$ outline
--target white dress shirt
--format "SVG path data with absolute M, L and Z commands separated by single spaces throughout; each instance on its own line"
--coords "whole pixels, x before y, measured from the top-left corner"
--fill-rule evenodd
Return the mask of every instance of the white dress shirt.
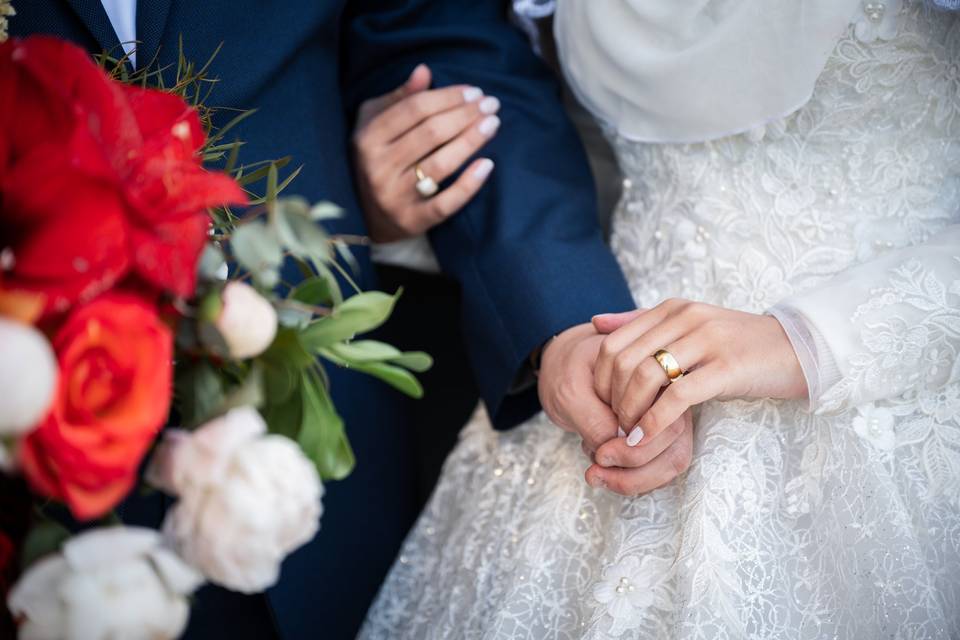
M 101 0 L 113 28 L 125 52 L 130 55 L 131 63 L 136 67 L 136 16 L 137 0 Z

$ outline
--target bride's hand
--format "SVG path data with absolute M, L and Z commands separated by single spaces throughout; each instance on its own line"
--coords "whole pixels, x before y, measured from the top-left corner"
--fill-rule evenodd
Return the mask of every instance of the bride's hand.
M 803 398 L 807 396 L 806 381 L 792 345 L 778 321 L 772 316 L 753 314 L 685 300 L 668 300 L 650 310 L 594 317 L 594 325 L 599 333 L 608 333 L 601 347 L 594 373 L 594 383 L 598 395 L 610 404 L 628 435 L 627 444 L 634 446 L 654 439 L 691 407 L 715 398 Z M 669 352 L 686 373 L 660 392 L 668 382 L 664 369 L 653 356 L 660 348 Z
M 496 113 L 500 102 L 494 97 L 484 96 L 480 89 L 464 85 L 428 90 L 431 79 L 430 69 L 420 64 L 402 86 L 390 93 L 367 101 L 361 106 L 353 139 L 354 165 L 361 202 L 371 238 L 376 242 L 389 242 L 421 234 L 458 211 L 472 198 L 484 183 L 493 168 L 492 160 L 480 158 L 471 163 L 451 185 L 431 197 L 425 197 L 417 191 L 418 177 L 415 168 L 419 164 L 422 174 L 439 183 L 452 175 L 496 133 L 499 123 Z

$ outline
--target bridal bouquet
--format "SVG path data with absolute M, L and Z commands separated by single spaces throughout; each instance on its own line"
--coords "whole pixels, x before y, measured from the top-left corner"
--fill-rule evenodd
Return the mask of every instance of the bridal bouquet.
M 239 143 L 224 142 L 227 131 L 247 113 L 215 132 L 201 99 L 209 82 L 204 71 L 182 60 L 175 85 L 166 89 L 148 87 L 161 81 L 159 73 L 126 74 L 123 65 L 101 56 L 99 66 L 78 48 L 50 37 L 0 43 L 0 465 L 8 475 L 22 475 L 34 498 L 31 532 L 20 542 L 0 533 L 0 563 L 16 562 L 10 549 L 21 545 L 24 570 L 6 600 L 23 637 L 177 637 L 186 625 L 189 595 L 205 580 L 241 592 L 259 592 L 275 583 L 282 558 L 315 536 L 321 513 L 322 480 L 344 478 L 355 462 L 320 359 L 378 377 L 414 397 L 423 392 L 411 371 L 424 371 L 432 363 L 425 353 L 403 353 L 386 344 L 353 337 L 377 327 L 389 317 L 397 296 L 372 291 L 343 296 L 337 275 L 350 284 L 348 238 L 328 235 L 318 222 L 339 214 L 335 205 L 279 196 L 297 172 L 279 178 L 287 159 L 238 166 Z M 159 531 L 122 526 L 112 510 L 139 485 L 177 498 Z M 281 282 L 281 266 L 292 260 L 303 274 L 296 287 Z M 204 161 L 221 163 L 223 172 L 204 169 Z M 11 569 L 0 565 L 1 588 Z

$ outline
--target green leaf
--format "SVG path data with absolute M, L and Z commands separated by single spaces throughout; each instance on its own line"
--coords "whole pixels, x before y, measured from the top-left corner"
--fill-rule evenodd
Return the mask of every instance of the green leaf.
M 371 340 L 362 340 L 346 343 L 340 343 L 331 345 L 327 348 L 349 364 L 386 361 L 402 355 L 400 351 L 391 345 L 382 342 Z
M 241 225 L 234 231 L 230 245 L 234 255 L 242 267 L 252 274 L 258 284 L 267 289 L 271 289 L 277 285 L 280 279 L 279 270 L 282 263 L 282 250 L 275 230 L 259 220 Z
M 223 280 L 223 270 L 226 264 L 225 258 L 222 251 L 211 243 L 207 243 L 204 248 L 199 264 L 198 270 L 200 278 L 207 281 L 219 281 Z
M 178 370 L 175 379 L 177 404 L 184 424 L 191 426 L 197 426 L 216 413 L 217 408 L 223 403 L 224 394 L 221 379 L 216 370 L 210 363 L 205 360 L 193 365 L 187 365 L 185 369 Z
M 349 475 L 355 465 L 355 458 L 346 436 L 342 419 L 337 413 L 326 389 L 318 377 L 311 372 L 304 376 L 301 390 L 303 401 L 303 416 L 298 441 L 305 454 L 314 462 L 322 479 L 341 479 Z
M 275 204 L 271 217 L 271 221 L 281 242 L 293 255 L 311 262 L 316 266 L 332 259 L 329 236 L 323 228 L 309 217 L 309 208 L 305 200 L 298 198 L 284 198 Z
M 328 316 L 318 320 L 306 328 L 301 335 L 302 344 L 311 351 L 353 338 L 357 334 L 369 331 L 383 324 L 390 315 L 399 296 L 400 292 L 392 296 L 381 292 L 371 291 L 356 294 L 347 299 Z
M 63 542 L 70 537 L 69 531 L 61 525 L 53 521 L 45 521 L 34 526 L 29 533 L 24 541 L 22 555 L 22 566 L 25 570 L 32 563 L 44 556 L 59 550 Z
M 273 342 L 267 350 L 257 359 L 272 368 L 290 367 L 297 371 L 302 371 L 315 363 L 315 358 L 305 347 L 301 341 L 299 333 L 296 329 L 288 328 L 280 328 Z
M 265 399 L 264 388 L 264 376 L 263 365 L 254 362 L 242 383 L 229 391 L 218 408 L 217 414 L 225 413 L 231 409 L 245 406 L 262 407 Z
M 407 395 L 416 399 L 422 398 L 424 392 L 422 386 L 415 376 L 405 369 L 385 363 L 367 363 L 355 365 L 353 369 L 371 375 L 383 381 Z
M 285 157 L 277 160 L 261 162 L 243 166 L 238 170 L 238 174 L 235 180 L 242 186 L 244 186 L 258 181 L 266 177 L 269 172 L 271 167 L 276 167 L 276 169 L 281 169 L 291 162 L 291 157 Z M 245 173 L 254 167 L 260 167 L 249 173 Z
M 291 292 L 290 297 L 295 300 L 311 305 L 334 305 L 335 299 L 332 288 L 331 278 L 323 275 L 317 275 L 301 282 Z M 336 286 L 334 281 L 333 286 Z
M 420 351 L 415 351 L 411 352 L 404 352 L 399 357 L 391 358 L 388 362 L 416 372 L 424 372 L 430 369 L 433 365 L 433 358 L 427 353 Z
M 300 390 L 301 378 L 304 374 L 300 372 L 295 372 L 294 390 L 281 401 L 275 396 L 269 395 L 269 383 L 267 383 L 269 404 L 264 407 L 261 412 L 267 424 L 269 432 L 282 435 L 298 442 L 303 416 L 303 402 Z

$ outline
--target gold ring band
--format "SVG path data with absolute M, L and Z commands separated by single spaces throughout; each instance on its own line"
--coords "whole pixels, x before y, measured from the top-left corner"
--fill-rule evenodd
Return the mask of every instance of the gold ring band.
M 429 198 L 436 194 L 438 190 L 438 185 L 434 179 L 424 173 L 420 165 L 416 164 L 414 167 L 415 174 L 417 179 L 416 186 L 417 192 L 424 198 Z
M 670 383 L 683 377 L 684 371 L 676 359 L 671 353 L 664 349 L 659 349 L 653 356 L 663 369 Z

